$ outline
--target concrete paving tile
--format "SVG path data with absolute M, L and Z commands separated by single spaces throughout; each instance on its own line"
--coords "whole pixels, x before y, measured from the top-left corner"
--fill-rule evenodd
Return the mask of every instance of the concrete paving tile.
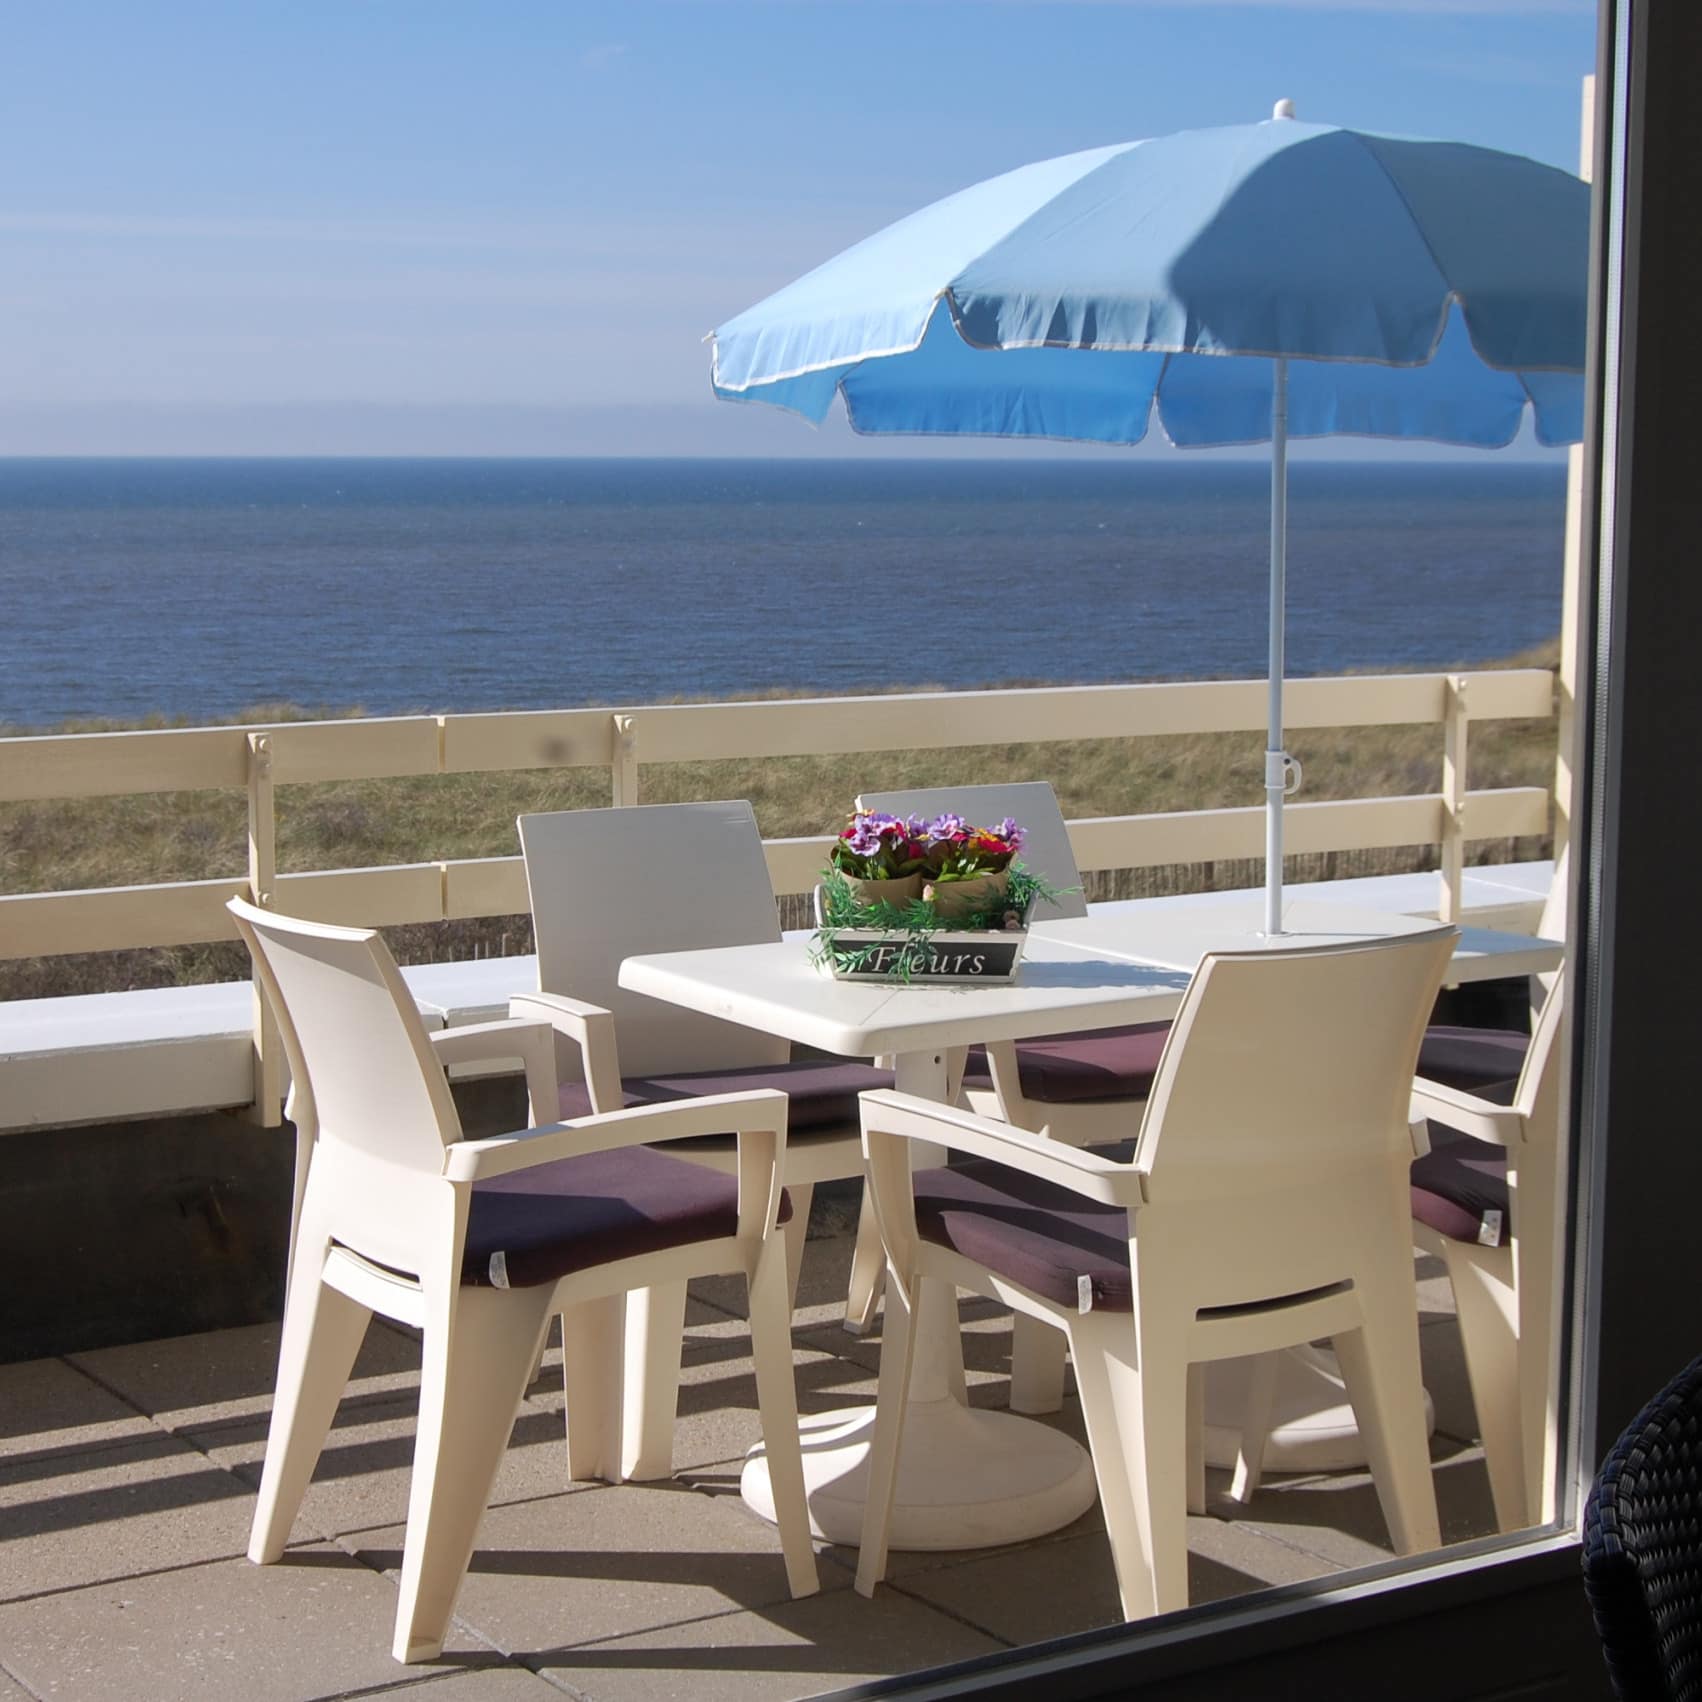
M 488 1666 L 478 1665 L 461 1672 L 431 1673 L 416 1679 L 404 1679 L 391 1688 L 361 1692 L 361 1702 L 459 1702 L 562 1702 L 564 1691 L 519 1665 Z
M 153 1435 L 156 1430 L 147 1417 L 63 1360 L 50 1358 L 0 1365 L 0 1462 L 17 1463 L 26 1458 L 48 1457 L 65 1449 L 101 1445 Z
M 1443 1436 L 1460 1442 L 1474 1443 L 1480 1435 L 1465 1362 L 1463 1346 L 1457 1324 L 1451 1317 L 1423 1329 L 1420 1334 L 1421 1356 L 1425 1384 L 1433 1403 L 1436 1431 Z
M 1424 1325 L 1454 1318 L 1456 1310 L 1452 1287 L 1442 1259 L 1426 1255 L 1415 1260 L 1415 1276 L 1418 1296 L 1420 1324 Z
M 675 1472 L 738 1459 L 760 1439 L 754 1375 L 744 1324 L 735 1323 L 736 1336 L 687 1343 L 683 1357 L 673 1450 Z M 794 1351 L 794 1379 L 800 1411 L 809 1414 L 873 1401 L 875 1382 L 860 1366 L 803 1346 Z M 549 1413 L 553 1424 L 560 1425 L 564 1399 L 559 1382 L 535 1386 L 527 1405 Z
M 56 1456 L 57 1471 L 43 1472 L 39 1461 L 22 1470 L 0 1465 L 0 1601 L 244 1553 L 254 1504 L 245 1484 L 176 1439 L 157 1433 L 147 1440 Z
M 708 1495 L 678 1484 L 606 1486 L 566 1496 L 493 1508 L 486 1514 L 457 1612 L 462 1623 L 510 1654 L 555 1649 L 734 1610 L 769 1606 L 790 1599 L 775 1531 L 732 1496 Z M 393 1571 L 400 1564 L 402 1528 L 369 1532 L 348 1544 L 367 1563 Z M 851 1580 L 839 1567 L 821 1567 L 823 1589 L 844 1590 Z
M 12 1681 L 2 1668 L 0 1670 L 0 1702 L 36 1702 L 36 1698 Z
M 339 1411 L 293 1529 L 297 1538 L 331 1538 L 406 1521 L 417 1420 L 417 1402 L 410 1399 L 346 1402 Z M 492 1495 L 492 1503 L 534 1498 L 570 1490 L 563 1422 L 558 1398 L 554 1412 L 523 1402 Z M 262 1419 L 185 1432 L 186 1439 L 257 1492 L 263 1467 L 268 1425 Z
M 1009 1643 L 1024 1645 L 1122 1622 L 1111 1550 L 1102 1529 L 986 1553 L 902 1575 L 893 1586 Z M 1188 1519 L 1190 1601 L 1195 1604 L 1241 1595 L 1274 1584 L 1305 1580 L 1333 1570 L 1320 1559 L 1207 1517 Z
M 333 1547 L 291 1549 L 279 1565 L 258 1568 L 243 1559 L 200 1565 L 85 1588 L 0 1609 L 0 1642 L 8 1666 L 31 1691 L 67 1702 L 137 1702 L 137 1698 L 243 1698 L 245 1702 L 299 1702 L 407 1680 L 412 1670 L 398 1665 L 389 1654 L 397 1602 L 395 1585 Z M 445 1660 L 449 1665 L 500 1666 L 502 1658 L 453 1626 Z M 430 1688 L 412 1692 L 424 1702 Z
M 761 1440 L 755 1382 L 748 1360 L 727 1363 L 683 1366 L 673 1454 L 674 1472 L 687 1474 L 717 1462 L 740 1462 L 748 1450 Z M 805 1352 L 794 1354 L 794 1381 L 800 1413 L 809 1415 L 871 1400 L 875 1390 L 861 1369 L 835 1357 Z
M 280 1325 L 271 1323 L 73 1354 L 68 1361 L 169 1429 L 182 1430 L 269 1412 L 276 1376 Z M 364 1399 L 418 1389 L 419 1349 L 404 1334 L 375 1319 L 368 1330 L 345 1399 Z
M 1088 1511 L 1058 1530 L 1026 1542 L 979 1549 L 943 1550 L 889 1550 L 886 1579 L 908 1589 L 912 1580 L 923 1573 L 954 1568 L 1004 1556 L 1037 1552 L 1093 1534 L 1103 1534 L 1103 1523 L 1097 1503 Z M 853 1576 L 858 1563 L 858 1549 L 850 1546 L 830 1545 L 823 1550 L 823 1557 Z
M 1341 1569 L 1385 1561 L 1393 1554 L 1375 1487 L 1367 1471 L 1316 1476 L 1272 1478 L 1264 1484 L 1245 1511 L 1224 1500 L 1211 1501 L 1211 1510 L 1259 1534 L 1308 1552 Z M 1444 1545 L 1493 1533 L 1495 1528 L 1481 1452 L 1438 1438 L 1432 1444 L 1433 1472 Z
M 1190 1516 L 1188 1523 L 1190 1598 L 1193 1604 L 1221 1600 L 1257 1589 L 1329 1576 L 1339 1569 L 1321 1556 L 1275 1541 L 1245 1524 L 1208 1516 Z
M 896 1592 L 884 1592 L 874 1602 L 842 1591 L 755 1611 L 735 1612 L 578 1647 L 546 1661 L 539 1669 L 595 1702 L 755 1702 L 801 1697 L 994 1653 L 1002 1646 L 997 1641 Z
M 960 1302 L 960 1331 L 963 1347 L 966 1381 L 972 1390 L 986 1386 L 979 1397 L 972 1396 L 973 1404 L 1008 1405 L 1011 1337 L 1010 1315 L 1002 1311 L 988 1315 L 972 1309 L 979 1303 Z M 800 1347 L 831 1353 L 862 1367 L 872 1380 L 879 1373 L 881 1338 L 877 1322 L 876 1330 L 858 1339 L 835 1327 L 806 1326 L 794 1330 L 794 1341 Z

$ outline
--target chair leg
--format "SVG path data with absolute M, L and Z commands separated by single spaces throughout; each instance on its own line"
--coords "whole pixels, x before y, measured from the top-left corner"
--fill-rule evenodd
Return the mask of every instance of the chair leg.
M 370 1310 L 321 1282 L 322 1244 L 294 1261 L 280 1347 L 280 1359 L 260 1488 L 248 1549 L 249 1558 L 259 1564 L 274 1564 L 282 1554 L 370 1320 Z
M 820 1584 L 812 1542 L 803 1472 L 791 1344 L 791 1307 L 782 1248 L 770 1238 L 759 1255 L 748 1285 L 751 1336 L 758 1394 L 758 1406 L 777 1523 L 791 1594 L 796 1598 L 816 1593 Z
M 814 1184 L 787 1182 L 786 1187 L 792 1209 L 790 1219 L 780 1228 L 784 1244 L 789 1301 L 792 1309 L 796 1310 L 799 1279 L 805 1250 Z
M 1410 1253 L 1398 1243 L 1393 1257 L 1363 1260 L 1354 1277 L 1364 1306 L 1362 1327 L 1336 1335 L 1335 1348 L 1396 1553 L 1407 1554 L 1440 1547 L 1440 1530 L 1424 1419 L 1425 1401 L 1419 1358 L 1416 1298 Z
M 905 1409 L 908 1402 L 916 1336 L 915 1313 L 920 1301 L 921 1279 L 915 1279 L 912 1295 L 888 1272 L 874 1432 L 870 1448 L 864 1514 L 855 1589 L 864 1596 L 871 1596 L 886 1570 L 892 1508 Z
M 1187 1507 L 1188 1514 L 1203 1515 L 1207 1512 L 1204 1433 L 1205 1427 L 1205 1366 L 1195 1361 L 1188 1366 L 1186 1391 Z
M 1517 1302 L 1518 1358 L 1525 1482 L 1525 1515 L 1530 1524 L 1553 1516 L 1557 1509 L 1559 1454 L 1557 1369 L 1559 1345 L 1558 1296 L 1561 1282 L 1557 1266 L 1564 1195 L 1556 1174 L 1557 1149 L 1549 1143 L 1536 1143 L 1523 1151 L 1511 1190 L 1512 1256 Z
M 1139 1369 L 1133 1359 L 1137 1339 L 1127 1317 L 1091 1315 L 1071 1324 L 1071 1351 L 1125 1618 L 1131 1620 L 1187 1607 L 1187 1371 L 1183 1333 L 1166 1329 L 1161 1317 L 1145 1315 L 1139 1324 Z
M 550 1287 L 507 1291 L 466 1288 L 456 1297 L 428 1294 L 420 1409 L 393 1650 L 396 1660 L 410 1663 L 436 1659 L 473 1551 L 474 1543 L 548 1317 Z
M 1270 1429 L 1274 1397 L 1282 1361 L 1279 1353 L 1267 1352 L 1256 1357 L 1253 1363 L 1229 1497 L 1244 1506 L 1251 1502 L 1259 1487 Z
M 1523 1427 L 1521 1422 L 1520 1345 L 1517 1335 L 1510 1249 L 1449 1244 L 1443 1252 L 1455 1296 L 1457 1317 L 1498 1528 L 1506 1533 L 1531 1523 L 1526 1501 L 1526 1468 Z
M 1063 1403 L 1069 1342 L 1061 1330 L 1029 1314 L 1017 1311 L 1013 1316 L 1009 1410 L 1021 1414 L 1045 1414 L 1059 1412 Z
M 849 1333 L 859 1336 L 867 1334 L 873 1325 L 875 1310 L 880 1299 L 885 1273 L 885 1256 L 874 1214 L 871 1191 L 866 1182 L 863 1191 L 849 1282 L 844 1327 Z
M 620 1474 L 621 1480 L 650 1481 L 671 1477 L 673 1434 L 676 1419 L 687 1285 L 683 1281 L 633 1291 L 625 1298 L 623 1408 Z
M 561 1318 L 568 1476 L 571 1481 L 620 1481 L 623 1450 L 623 1384 L 625 1295 L 617 1294 L 564 1309 Z

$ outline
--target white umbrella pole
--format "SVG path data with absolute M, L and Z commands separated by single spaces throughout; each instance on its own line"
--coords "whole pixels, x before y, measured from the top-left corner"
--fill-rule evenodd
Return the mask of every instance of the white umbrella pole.
M 1283 709 L 1287 479 L 1287 361 L 1279 358 L 1273 361 L 1271 502 L 1270 507 L 1270 573 L 1267 749 L 1265 754 L 1266 846 L 1265 935 L 1282 934 L 1283 831 L 1283 799 L 1290 786 L 1290 761 L 1283 748 Z

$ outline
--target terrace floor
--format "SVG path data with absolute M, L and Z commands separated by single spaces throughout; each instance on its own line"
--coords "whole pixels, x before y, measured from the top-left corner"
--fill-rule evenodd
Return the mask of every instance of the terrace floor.
M 759 1432 L 738 1283 L 693 1287 L 672 1482 L 622 1487 L 562 1483 L 560 1371 L 554 1349 L 525 1399 L 441 1664 L 408 1669 L 389 1657 L 417 1390 L 418 1347 L 406 1331 L 375 1321 L 283 1563 L 260 1569 L 243 1558 L 262 1458 L 277 1345 L 276 1326 L 258 1326 L 0 1366 L 0 1701 L 111 1702 L 240 1695 L 250 1702 L 405 1695 L 407 1702 L 521 1702 L 800 1697 L 1116 1622 L 1111 1561 L 1096 1510 L 1041 1542 L 985 1552 L 893 1555 L 890 1583 L 868 1602 L 851 1591 L 855 1551 L 824 1547 L 818 1597 L 789 1601 L 774 1536 L 737 1498 L 740 1457 Z M 1196 1603 L 1315 1577 L 1388 1557 L 1387 1537 L 1367 1475 L 1273 1479 L 1244 1511 L 1223 1498 L 1227 1474 L 1212 1473 L 1210 1514 L 1189 1519 L 1190 1585 Z M 1445 1541 L 1494 1529 L 1446 1281 L 1421 1265 L 1422 1343 L 1438 1421 L 1433 1451 Z M 809 1242 L 794 1338 L 799 1402 L 806 1413 L 872 1399 L 879 1346 L 839 1327 L 851 1242 L 835 1234 Z M 1009 1320 L 989 1303 L 963 1303 L 971 1400 L 1003 1405 L 1008 1384 Z M 1054 1422 L 1082 1436 L 1073 1396 Z

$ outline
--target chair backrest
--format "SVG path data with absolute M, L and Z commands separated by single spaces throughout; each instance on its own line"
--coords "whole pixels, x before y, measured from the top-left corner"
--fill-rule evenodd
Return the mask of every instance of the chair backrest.
M 1570 895 L 1569 862 L 1570 848 L 1568 843 L 1556 859 L 1550 885 L 1537 927 L 1538 937 L 1562 942 L 1566 941 Z M 1539 1009 L 1546 995 L 1555 985 L 1560 971 L 1550 971 L 1531 976 L 1531 984 L 1533 1012 Z
M 1423 1031 L 1458 932 L 1449 926 L 1372 942 L 1206 955 L 1189 985 L 1161 1058 L 1138 1138 L 1134 1162 L 1147 1173 L 1148 1198 L 1221 1196 L 1325 1186 L 1352 1171 L 1364 1176 L 1364 1162 L 1411 1154 L 1409 1123 L 1410 1090 Z
M 728 801 L 582 810 L 520 816 L 518 822 L 536 934 L 540 990 L 587 1001 L 613 1011 L 621 1069 L 630 1075 L 740 1067 L 784 1061 L 790 1049 L 785 1041 L 624 990 L 617 981 L 622 959 L 634 955 L 778 941 L 780 934 L 778 911 L 754 814 L 748 801 Z M 578 1075 L 576 1058 L 563 1057 L 563 1080 Z
M 1028 870 L 1065 891 L 1057 900 L 1036 903 L 1034 920 L 1086 917 L 1087 905 L 1068 830 L 1051 785 L 1042 781 L 941 787 L 862 794 L 857 801 L 863 808 L 904 817 L 919 815 L 931 819 L 950 810 L 976 826 L 995 825 L 1008 815 L 1027 831 L 1019 860 Z
M 1548 975 L 1548 989 L 1534 1017 L 1532 1035 L 1512 1101 L 1538 1136 L 1552 1142 L 1558 1135 L 1563 1055 L 1561 1038 L 1564 1026 L 1566 981 L 1564 967 Z
M 344 1144 L 406 1168 L 440 1175 L 445 1144 L 462 1138 L 458 1114 L 416 1006 L 385 943 L 375 932 L 292 919 L 233 898 L 227 905 L 253 958 L 256 974 L 276 1016 L 293 1078 L 307 1083 L 315 1112 L 318 1144 Z

